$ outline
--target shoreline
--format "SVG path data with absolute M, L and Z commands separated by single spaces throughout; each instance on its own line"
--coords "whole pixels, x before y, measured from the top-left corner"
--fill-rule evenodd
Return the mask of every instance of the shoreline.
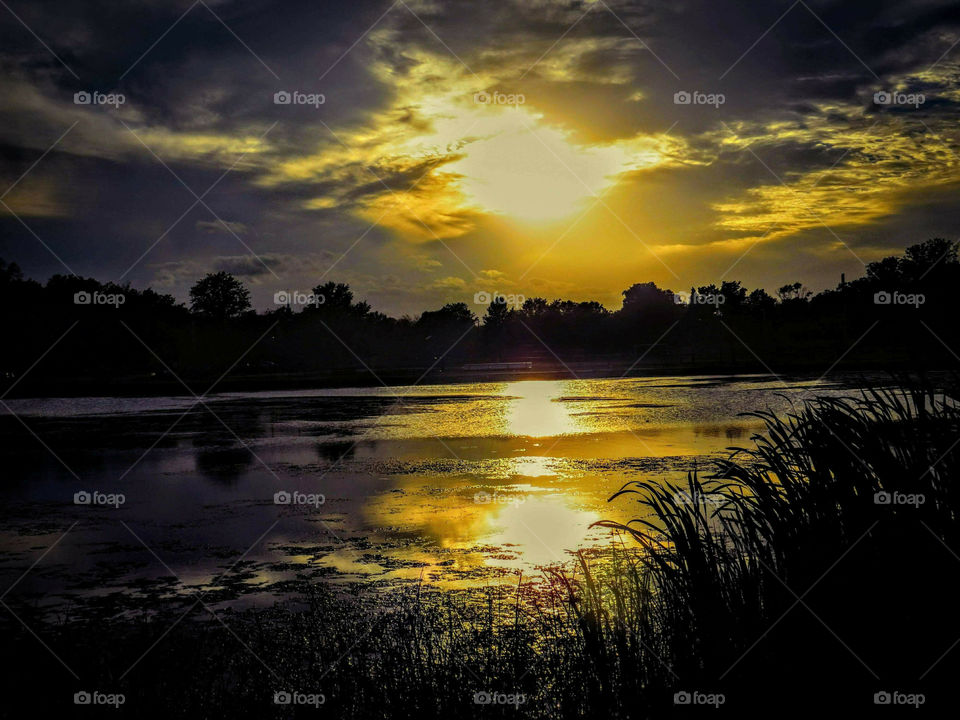
M 582 380 L 711 375 L 723 376 L 746 375 L 793 376 L 810 374 L 822 376 L 810 363 L 794 363 L 772 367 L 759 364 L 713 364 L 707 363 L 634 367 L 622 362 L 595 361 L 558 364 L 539 364 L 529 369 L 481 370 L 458 368 L 447 369 L 433 368 L 344 369 L 318 373 L 269 373 L 237 375 L 219 380 L 214 376 L 195 376 L 179 378 L 167 373 L 163 376 L 116 378 L 82 378 L 12 379 L 3 395 L 12 399 L 49 398 L 190 396 L 185 384 L 196 394 L 213 385 L 212 393 L 261 391 L 442 385 L 473 383 L 551 380 Z M 898 363 L 859 363 L 849 365 L 839 364 L 822 377 L 828 377 L 841 373 L 946 372 L 947 368 L 907 368 Z

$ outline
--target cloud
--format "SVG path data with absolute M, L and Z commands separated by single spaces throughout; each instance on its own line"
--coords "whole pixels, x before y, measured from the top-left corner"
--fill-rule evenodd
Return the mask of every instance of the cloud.
M 875 223 L 898 212 L 926 190 L 960 183 L 960 159 L 942 137 L 953 132 L 952 123 L 941 117 L 885 118 L 866 113 L 861 106 L 832 106 L 785 123 L 767 124 L 740 123 L 727 137 L 717 137 L 728 153 L 746 153 L 766 172 L 769 180 L 743 189 L 740 193 L 713 205 L 719 213 L 718 227 L 738 233 L 767 233 L 770 239 L 825 225 L 838 228 Z M 803 157 L 783 162 L 791 149 L 798 149 Z M 847 123 L 839 126 L 834 118 L 842 113 Z
M 893 245 L 952 230 L 960 173 L 955 115 L 960 104 L 960 26 L 951 2 L 910 0 L 894 5 L 834 0 L 796 6 L 767 33 L 784 8 L 699 0 L 670 5 L 646 0 L 499 2 L 408 0 L 407 7 L 368 0 L 337 7 L 300 0 L 207 3 L 247 46 L 200 5 L 134 64 L 190 3 L 92 1 L 50 12 L 40 3 L 18 5 L 18 12 L 84 80 L 78 81 L 14 22 L 0 26 L 0 67 L 5 85 L 0 132 L 8 184 L 30 171 L 4 201 L 77 270 L 113 279 L 133 266 L 131 277 L 180 292 L 207 271 L 229 269 L 264 291 L 277 279 L 237 243 L 238 234 L 286 284 L 309 286 L 326 272 L 356 283 L 390 310 L 401 311 L 463 296 L 477 281 L 558 296 L 596 291 L 612 303 L 629 283 L 648 279 L 677 286 L 712 282 L 746 252 L 735 271 L 759 285 L 802 266 L 810 286 L 829 281 L 850 258 L 844 242 L 867 261 Z M 41 244 L 4 210 L 0 220 L 27 273 L 62 270 Z M 75 105 L 73 93 L 93 89 L 124 92 L 127 102 L 118 108 Z M 874 105 L 877 90 L 924 93 L 920 108 Z M 276 91 L 323 92 L 327 101 L 318 107 L 273 104 Z M 674 104 L 679 90 L 725 94 L 721 107 Z M 473 101 L 477 91 L 524 95 L 523 104 L 502 107 Z M 407 272 L 439 278 L 434 285 L 397 278 Z M 226 222 L 226 229 L 193 196 L 213 187 L 203 201 Z
M 217 221 L 199 221 L 195 224 L 196 229 L 208 233 L 226 233 L 238 235 L 242 235 L 248 232 L 247 226 L 241 222 Z
M 46 177 L 41 179 L 32 178 L 27 182 L 14 188 L 10 195 L 3 198 L 3 205 L 0 205 L 0 215 L 10 215 L 12 210 L 17 216 L 26 217 L 65 218 L 71 216 L 71 204 L 64 197 L 63 188 L 51 178 Z
M 218 271 L 223 271 L 243 278 L 254 279 L 271 274 L 271 266 L 279 267 L 283 264 L 283 260 L 273 256 L 262 256 L 245 255 L 233 257 L 218 258 L 213 266 Z
M 208 273 L 225 272 L 255 283 L 267 280 L 273 281 L 273 273 L 286 274 L 293 270 L 305 277 L 312 275 L 317 279 L 330 268 L 334 259 L 332 253 L 326 252 L 312 255 L 294 255 L 270 253 L 221 256 L 151 264 L 154 284 L 169 288 L 192 284 Z
M 479 274 L 482 278 L 493 281 L 505 279 L 506 277 L 505 273 L 498 270 L 490 269 L 485 270 L 481 270 Z
M 442 263 L 435 259 L 427 257 L 420 257 L 416 259 L 416 266 L 422 271 L 428 273 L 437 271 L 442 267 Z
M 467 283 L 463 278 L 452 276 L 441 278 L 431 283 L 430 288 L 438 290 L 463 290 L 467 288 Z

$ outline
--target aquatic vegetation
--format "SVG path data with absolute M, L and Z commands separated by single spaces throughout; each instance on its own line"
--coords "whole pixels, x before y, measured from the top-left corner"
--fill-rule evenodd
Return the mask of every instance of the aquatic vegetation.
M 956 672 L 960 658 L 945 653 L 960 632 L 944 583 L 960 574 L 956 484 L 960 414 L 955 397 L 910 384 L 910 390 L 865 390 L 859 398 L 817 398 L 785 416 L 756 412 L 766 425 L 754 446 L 718 463 L 718 472 L 704 480 L 691 473 L 685 484 L 628 483 L 615 497 L 636 496 L 649 515 L 626 524 L 604 523 L 627 532 L 644 546 L 642 574 L 654 590 L 633 605 L 635 630 L 645 645 L 637 657 L 647 691 L 675 689 L 724 690 L 730 708 L 828 703 L 869 710 L 872 693 L 896 686 L 902 689 L 929 688 L 934 699 L 947 703 L 948 695 L 938 695 Z M 616 594 L 639 581 L 614 576 L 608 592 Z M 600 617 L 602 602 L 594 601 L 585 617 Z M 608 647 L 615 637 L 605 632 Z
M 952 653 L 960 628 L 948 588 L 960 572 L 956 478 L 960 416 L 955 395 L 907 384 L 908 390 L 865 390 L 860 397 L 814 399 L 786 415 L 757 412 L 766 429 L 707 476 L 691 471 L 683 483 L 631 482 L 611 500 L 638 499 L 639 515 L 630 523 L 600 522 L 619 533 L 619 545 L 577 553 L 572 566 L 547 567 L 539 578 L 518 575 L 515 584 L 451 592 L 418 582 L 403 589 L 365 585 L 314 588 L 305 601 L 239 612 L 210 610 L 202 600 L 182 598 L 161 614 L 52 624 L 18 606 L 23 626 L 6 617 L 2 628 L 9 651 L 21 660 L 3 677 L 11 688 L 39 688 L 35 668 L 50 659 L 27 627 L 38 629 L 49 647 L 103 690 L 125 693 L 126 708 L 140 717 L 285 717 L 314 708 L 276 705 L 274 692 L 288 692 L 323 700 L 323 713 L 338 718 L 467 718 L 506 713 L 535 718 L 639 718 L 671 715 L 676 702 L 710 702 L 739 717 L 762 708 L 780 717 L 827 706 L 869 715 L 888 693 L 923 699 L 926 709 L 951 704 L 951 683 L 960 667 L 960 653 Z M 42 702 L 72 711 L 72 697 L 47 694 Z

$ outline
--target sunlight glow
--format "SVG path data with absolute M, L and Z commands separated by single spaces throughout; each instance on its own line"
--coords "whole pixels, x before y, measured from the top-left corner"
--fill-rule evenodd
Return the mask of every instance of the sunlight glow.
M 577 421 L 570 413 L 564 403 L 556 401 L 562 396 L 563 381 L 519 381 L 506 385 L 505 394 L 518 396 L 512 402 L 508 410 L 505 428 L 508 434 L 535 437 L 543 437 L 567 434 L 578 432 L 579 428 Z
M 510 474 L 533 478 L 556 477 L 558 473 L 551 466 L 551 458 L 540 456 L 516 457 L 510 461 Z
M 371 180 L 369 168 L 390 187 L 389 192 L 368 195 L 357 205 L 354 197 L 314 198 L 306 201 L 312 209 L 327 209 L 348 202 L 362 217 L 399 231 L 415 241 L 458 236 L 471 231 L 484 214 L 527 223 L 555 221 L 585 209 L 590 199 L 612 188 L 625 173 L 664 164 L 670 151 L 665 136 L 642 135 L 601 143 L 578 140 L 555 112 L 549 121 L 532 96 L 510 105 L 476 101 L 476 95 L 489 81 L 491 89 L 497 78 L 464 74 L 457 64 L 432 55 L 417 53 L 404 76 L 398 77 L 390 66 L 374 66 L 374 71 L 396 91 L 393 103 L 375 121 L 342 134 L 342 142 L 329 144 L 319 152 L 285 162 L 270 182 L 327 178 L 330 191 Z M 402 181 L 390 182 L 391 175 Z
M 582 147 L 571 143 L 565 133 L 555 128 L 541 125 L 535 129 L 538 119 L 521 108 L 489 111 L 499 113 L 496 131 L 467 145 L 465 157 L 447 166 L 447 170 L 462 175 L 460 185 L 469 202 L 489 211 L 528 221 L 554 220 L 581 209 L 586 199 L 604 192 L 628 164 L 629 158 L 620 147 Z
M 568 560 L 567 551 L 574 550 L 586 544 L 591 524 L 600 519 L 596 513 L 572 508 L 560 497 L 528 497 L 526 501 L 502 506 L 486 518 L 491 532 L 483 541 L 496 545 L 513 546 L 519 551 L 519 558 L 507 564 L 514 565 L 531 564 L 536 565 L 549 564 Z

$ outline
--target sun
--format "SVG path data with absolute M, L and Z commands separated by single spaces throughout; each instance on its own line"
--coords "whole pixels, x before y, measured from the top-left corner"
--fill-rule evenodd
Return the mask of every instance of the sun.
M 470 231 L 477 215 L 495 215 L 518 222 L 541 223 L 556 221 L 587 209 L 592 201 L 618 182 L 625 172 L 662 161 L 658 149 L 622 143 L 583 145 L 573 140 L 571 131 L 546 123 L 542 115 L 529 106 L 499 107 L 465 101 L 462 96 L 438 98 L 427 96 L 418 100 L 417 107 L 432 120 L 427 131 L 388 145 L 383 154 L 409 165 L 443 159 L 410 190 L 392 191 L 365 201 L 365 217 L 414 237 L 454 237 Z
M 500 109 L 495 120 L 488 123 L 489 133 L 467 144 L 462 158 L 446 167 L 446 171 L 460 175 L 459 183 L 467 202 L 486 211 L 525 221 L 545 221 L 556 220 L 586 208 L 589 202 L 610 187 L 629 164 L 630 158 L 622 149 L 615 146 L 585 147 L 574 144 L 563 130 L 541 124 L 537 116 L 522 108 Z
M 420 241 L 457 237 L 471 232 L 486 214 L 519 223 L 550 223 L 581 212 L 633 171 L 652 168 L 667 162 L 670 146 L 665 137 L 639 134 L 602 141 L 586 141 L 567 125 L 562 114 L 554 110 L 547 116 L 534 97 L 508 92 L 507 97 L 524 97 L 521 103 L 478 102 L 477 96 L 503 95 L 477 89 L 496 86 L 496 77 L 467 76 L 453 62 L 422 53 L 401 77 L 388 68 L 380 68 L 378 77 L 393 88 L 394 96 L 387 107 L 351 131 L 340 132 L 342 147 L 334 145 L 279 168 L 278 177 L 298 181 L 314 177 L 333 178 L 347 185 L 355 181 L 359 165 L 365 168 L 359 177 L 373 180 L 371 187 L 385 186 L 386 192 L 368 194 L 355 204 L 355 212 L 368 221 L 393 229 L 409 240 Z M 308 199 L 309 209 L 328 209 L 341 206 L 344 197 Z M 393 176 L 397 182 L 376 180 Z

